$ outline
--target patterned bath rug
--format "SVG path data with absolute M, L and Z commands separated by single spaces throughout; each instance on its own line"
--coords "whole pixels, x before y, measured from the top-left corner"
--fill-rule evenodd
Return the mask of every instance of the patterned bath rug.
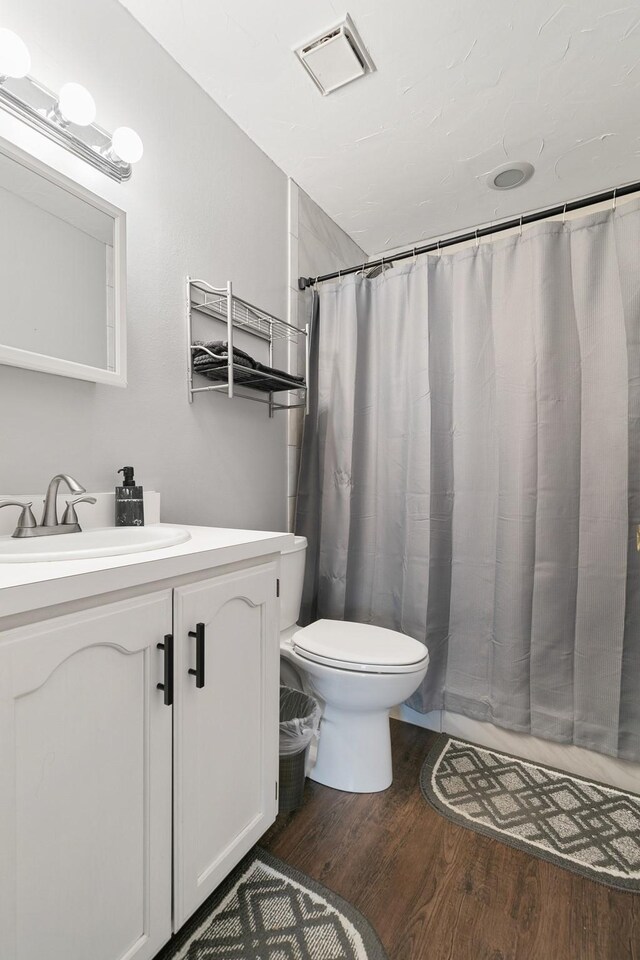
M 309 877 L 257 847 L 240 864 L 154 960 L 388 960 L 385 951 L 368 921 L 350 904 Z
M 627 891 L 640 891 L 640 797 L 608 786 L 441 734 L 427 756 L 420 775 L 420 786 L 425 799 L 441 814 L 452 821 L 594 880 Z

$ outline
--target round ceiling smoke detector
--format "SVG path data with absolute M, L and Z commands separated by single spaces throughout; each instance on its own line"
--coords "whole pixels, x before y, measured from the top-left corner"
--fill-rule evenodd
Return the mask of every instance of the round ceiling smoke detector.
M 486 176 L 487 185 L 492 189 L 499 190 L 509 190 L 520 186 L 530 179 L 534 173 L 534 169 L 533 165 L 527 162 L 508 162 L 497 167 L 491 171 Z

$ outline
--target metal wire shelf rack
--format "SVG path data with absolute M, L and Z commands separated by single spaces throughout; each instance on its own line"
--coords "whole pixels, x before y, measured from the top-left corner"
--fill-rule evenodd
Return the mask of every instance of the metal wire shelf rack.
M 309 327 L 298 328 L 259 308 L 234 294 L 232 282 L 228 281 L 224 287 L 216 287 L 204 280 L 187 277 L 188 400 L 192 404 L 195 394 L 207 392 L 225 393 L 231 399 L 237 396 L 268 405 L 270 418 L 277 411 L 304 407 L 308 413 L 309 339 Z M 296 343 L 304 336 L 305 350 L 305 375 L 303 384 L 295 382 L 279 372 L 268 372 L 263 369 L 254 370 L 234 362 L 233 346 L 234 330 L 240 330 L 267 342 L 269 350 L 269 368 L 273 363 L 273 347 L 277 340 Z M 202 376 L 194 366 L 194 357 L 203 352 L 218 360 L 214 353 L 201 343 L 195 342 L 193 332 L 193 313 L 227 323 L 227 360 L 216 368 L 214 376 L 222 382 L 205 386 L 194 386 L 194 376 Z M 283 402 L 273 396 L 284 393 L 298 393 L 298 402 Z M 268 399 L 264 395 L 266 382 L 270 384 L 283 384 L 267 391 Z

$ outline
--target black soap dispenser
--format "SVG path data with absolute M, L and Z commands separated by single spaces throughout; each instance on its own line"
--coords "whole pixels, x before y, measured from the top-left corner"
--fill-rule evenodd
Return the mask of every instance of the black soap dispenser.
M 134 475 L 134 467 L 126 466 L 117 471 L 124 474 L 123 485 L 115 487 L 115 526 L 144 526 L 144 510 L 143 487 L 135 484 Z

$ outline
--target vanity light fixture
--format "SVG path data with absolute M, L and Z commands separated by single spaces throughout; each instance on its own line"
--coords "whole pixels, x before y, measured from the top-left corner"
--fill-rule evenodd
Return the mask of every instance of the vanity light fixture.
M 143 143 L 136 131 L 129 127 L 123 126 L 117 128 L 114 132 L 112 139 L 112 145 L 111 149 L 114 155 L 123 161 L 131 164 L 139 161 L 143 154 Z
M 8 77 L 21 79 L 29 72 L 31 64 L 30 54 L 26 46 L 20 37 L 11 30 L 4 28 L 0 28 L 0 84 Z
M 9 29 L 0 28 L 0 106 L 119 183 L 131 177 L 131 165 L 142 157 L 143 145 L 140 136 L 129 127 L 118 127 L 112 136 L 95 122 L 96 106 L 93 97 L 85 87 L 75 82 L 64 83 L 57 95 L 28 75 L 31 63 L 28 49 L 19 36 Z
M 73 123 L 78 126 L 87 126 L 94 122 L 96 114 L 96 106 L 92 96 L 86 88 L 78 83 L 71 82 L 63 85 L 60 91 L 57 105 L 54 109 L 54 118 L 62 125 Z

